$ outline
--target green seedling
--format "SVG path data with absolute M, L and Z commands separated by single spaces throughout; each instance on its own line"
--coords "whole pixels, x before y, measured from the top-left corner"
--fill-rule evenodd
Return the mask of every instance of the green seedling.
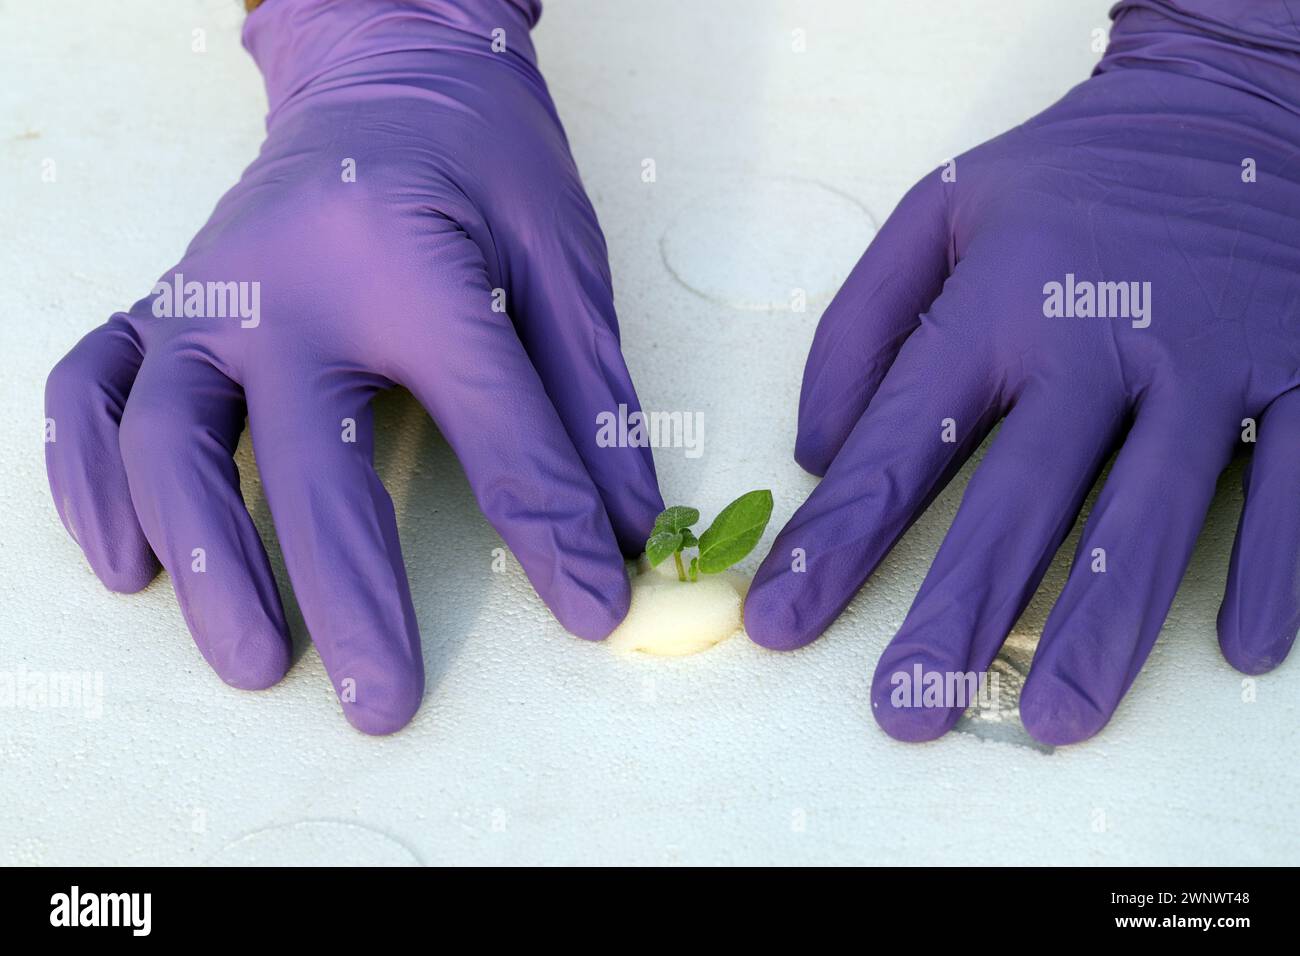
M 756 490 L 742 495 L 721 511 L 710 527 L 697 538 L 690 528 L 700 520 L 700 512 L 693 508 L 678 506 L 668 508 L 658 516 L 644 550 L 652 567 L 656 567 L 671 555 L 674 560 L 679 581 L 697 581 L 699 573 L 714 574 L 725 570 L 743 559 L 758 543 L 770 518 L 774 498 L 769 490 Z M 690 558 L 689 567 L 683 564 L 683 551 L 689 548 L 698 548 L 698 554 Z

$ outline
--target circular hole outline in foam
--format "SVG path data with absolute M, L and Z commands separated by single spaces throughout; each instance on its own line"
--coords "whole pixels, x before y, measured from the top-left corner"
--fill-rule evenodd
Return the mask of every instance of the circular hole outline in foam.
M 275 825 L 246 834 L 227 843 L 208 861 L 207 866 L 255 866 L 278 865 L 309 866 L 422 866 L 414 852 L 393 837 L 365 825 L 340 821 L 317 819 Z
M 685 288 L 707 300 L 745 311 L 790 311 L 795 300 L 795 290 L 803 290 L 808 305 L 828 301 L 839 288 L 879 228 L 870 211 L 853 196 L 816 181 L 790 178 L 741 176 L 697 198 L 672 221 L 659 241 L 664 268 Z

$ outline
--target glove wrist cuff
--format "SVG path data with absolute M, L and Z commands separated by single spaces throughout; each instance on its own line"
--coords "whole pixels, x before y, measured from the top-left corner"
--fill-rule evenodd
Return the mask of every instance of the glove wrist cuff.
M 1300 114 L 1300 31 L 1291 19 L 1284 0 L 1121 0 L 1110 10 L 1114 21 L 1108 47 L 1094 73 L 1103 73 L 1130 67 L 1165 70 L 1199 77 L 1256 95 Z
M 289 100 L 320 86 L 346 83 L 349 77 L 365 75 L 374 80 L 384 67 L 375 58 L 390 54 L 402 54 L 403 70 L 410 72 L 412 55 L 458 51 L 501 59 L 535 74 L 536 57 L 529 33 L 541 15 L 541 0 L 344 0 L 266 0 L 246 16 L 241 39 L 263 74 L 272 114 Z

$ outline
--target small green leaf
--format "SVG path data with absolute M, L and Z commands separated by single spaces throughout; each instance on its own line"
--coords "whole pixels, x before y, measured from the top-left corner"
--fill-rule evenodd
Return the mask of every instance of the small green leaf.
M 773 498 L 770 490 L 757 490 L 743 495 L 724 508 L 711 525 L 699 538 L 699 571 L 703 573 L 718 573 L 742 560 L 755 546 L 761 538 L 770 517 L 773 506 Z
M 684 549 L 698 546 L 698 540 L 689 528 L 684 528 L 681 532 L 683 540 L 681 547 Z
M 652 534 L 661 531 L 678 532 L 700 521 L 700 515 L 697 509 L 681 506 L 675 506 L 666 509 L 656 518 Z
M 682 545 L 682 536 L 681 532 L 659 531 L 652 534 L 646 544 L 646 555 L 652 567 L 657 566 L 664 560 L 681 549 Z

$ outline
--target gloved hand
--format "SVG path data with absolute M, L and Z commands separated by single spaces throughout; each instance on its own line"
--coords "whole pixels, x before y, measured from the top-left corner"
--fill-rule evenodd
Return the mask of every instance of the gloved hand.
M 372 466 L 371 397 L 397 383 L 413 391 L 457 453 L 482 508 L 563 626 L 583 638 L 601 639 L 622 620 L 630 598 L 622 552 L 637 553 L 662 506 L 649 449 L 597 447 L 596 415 L 638 402 L 620 351 L 605 245 L 530 45 L 529 31 L 541 10 L 536 0 L 271 0 L 248 16 L 243 39 L 265 76 L 270 106 L 262 152 L 151 294 L 85 337 L 51 372 L 45 400 L 56 438 L 46 446 L 50 484 L 59 513 L 101 580 L 114 591 L 135 592 L 166 567 L 199 650 L 226 682 L 242 688 L 264 688 L 282 677 L 291 659 L 285 620 L 266 554 L 244 505 L 232 456 L 247 413 L 257 462 L 295 595 L 350 722 L 367 733 L 393 732 L 412 718 L 423 693 L 423 660 L 391 502 Z
M 1225 465 L 1238 447 L 1255 449 L 1218 629 L 1224 655 L 1241 671 L 1260 674 L 1283 660 L 1300 626 L 1300 32 L 1284 0 L 1128 0 L 1117 5 L 1109 48 L 1094 75 L 1046 112 L 925 177 L 902 200 L 821 320 L 805 370 L 795 458 L 824 479 L 781 532 L 749 592 L 745 621 L 751 638 L 767 647 L 791 650 L 816 638 L 839 614 L 881 559 L 1000 419 L 1004 419 L 899 633 L 880 658 L 870 693 L 876 719 L 891 736 L 919 742 L 944 734 L 962 714 L 962 700 L 913 697 L 909 681 L 984 672 L 1032 595 L 1111 452 L 1119 452 L 1084 530 L 1067 584 L 1047 622 L 1019 703 L 1023 724 L 1038 740 L 1059 745 L 1087 739 L 1106 724 L 1148 655 L 1165 618 Z

